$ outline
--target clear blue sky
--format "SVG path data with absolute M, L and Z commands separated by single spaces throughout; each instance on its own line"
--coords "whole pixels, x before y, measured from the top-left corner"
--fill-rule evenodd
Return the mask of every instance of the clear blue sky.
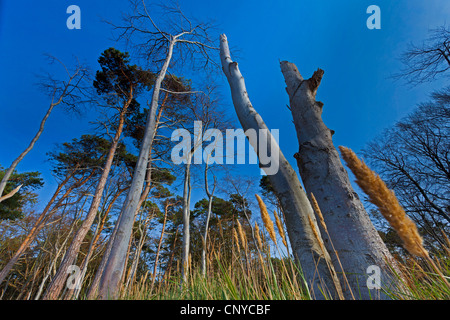
M 324 104 L 323 118 L 328 127 L 336 131 L 334 138 L 335 145 L 345 145 L 357 151 L 378 134 L 413 109 L 416 104 L 425 100 L 433 88 L 440 88 L 441 82 L 410 88 L 387 78 L 401 68 L 398 58 L 410 42 L 418 43 L 427 37 L 427 30 L 449 23 L 450 0 L 354 0 L 336 1 L 332 0 L 248 1 L 179 0 L 181 7 L 190 15 L 201 19 L 212 19 L 219 25 L 217 33 L 225 33 L 231 46 L 239 49 L 239 66 L 245 78 L 251 101 L 270 128 L 280 129 L 280 146 L 296 170 L 292 155 L 299 149 L 290 113 L 286 107 L 288 100 L 278 61 L 287 60 L 295 63 L 304 77 L 308 78 L 319 67 L 326 71 L 317 96 Z M 100 20 L 119 21 L 121 11 L 127 10 L 127 0 L 52 0 L 32 1 L 0 0 L 0 164 L 6 168 L 22 152 L 34 135 L 50 101 L 36 87 L 36 74 L 48 69 L 43 53 L 48 53 L 69 64 L 74 56 L 88 63 L 94 71 L 98 68 L 96 61 L 100 53 L 108 47 L 124 48 L 112 41 L 110 27 Z M 44 133 L 34 148 L 19 165 L 18 171 L 41 171 L 47 185 L 40 193 L 42 201 L 47 199 L 55 186 L 45 154 L 53 149 L 55 144 L 69 141 L 90 130 L 89 119 L 70 116 L 57 108 L 48 120 Z M 67 30 L 66 25 L 66 8 L 73 3 L 81 8 L 82 30 Z M 366 26 L 366 8 L 373 3 L 381 8 L 381 30 L 368 30 Z M 222 78 L 223 94 L 231 115 L 235 117 L 225 77 Z M 255 168 L 248 174 L 258 174 L 259 170 Z

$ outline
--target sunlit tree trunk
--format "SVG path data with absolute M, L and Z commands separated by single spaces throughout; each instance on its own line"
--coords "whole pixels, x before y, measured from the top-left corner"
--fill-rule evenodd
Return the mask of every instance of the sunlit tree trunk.
M 52 272 L 52 270 L 56 270 L 56 265 L 59 258 L 62 254 L 64 248 L 65 249 L 66 248 L 66 244 L 68 241 L 78 220 L 76 219 L 75 218 L 71 225 L 71 229 L 69 231 L 66 235 L 64 240 L 59 249 L 57 247 L 54 258 L 51 261 L 50 265 L 47 270 L 42 280 L 34 299 L 39 300 L 43 292 L 44 287 L 47 280 L 50 276 Z
M 353 292 L 360 295 L 362 299 L 367 299 L 377 297 L 379 292 L 375 289 L 369 290 L 367 286 L 367 267 L 374 265 L 382 269 L 381 280 L 384 286 L 391 285 L 391 277 L 388 271 L 388 263 L 395 267 L 395 262 L 375 229 L 358 196 L 352 188 L 348 175 L 340 160 L 332 141 L 333 132 L 325 126 L 321 116 L 323 105 L 321 101 L 316 101 L 315 96 L 323 75 L 323 70 L 317 70 L 310 79 L 305 81 L 294 64 L 284 61 L 281 64 L 281 70 L 284 76 L 290 101 L 290 107 L 293 117 L 299 143 L 299 152 L 295 154 L 300 174 L 307 192 L 313 194 L 317 200 L 324 217 L 331 239 L 326 239 L 325 244 L 330 251 L 332 242 L 341 262 Z M 337 265 L 337 257 L 333 254 L 333 262 Z
M 208 197 L 208 206 L 204 233 L 202 237 L 202 248 L 201 265 L 201 269 L 203 277 L 207 276 L 206 275 L 206 268 L 207 270 L 206 261 L 207 241 L 209 229 L 209 223 L 211 215 L 213 198 L 215 189 L 216 187 L 216 180 L 214 176 L 214 182 L 213 187 L 211 191 L 209 190 L 208 179 L 208 166 L 209 154 L 205 165 L 205 191 Z
M 184 186 L 183 193 L 183 227 L 182 250 L 182 280 L 184 284 L 187 280 L 189 269 L 189 260 L 190 238 L 190 203 L 191 185 L 190 181 L 191 177 L 191 173 L 190 173 L 192 153 L 189 153 L 186 165 L 185 166 Z

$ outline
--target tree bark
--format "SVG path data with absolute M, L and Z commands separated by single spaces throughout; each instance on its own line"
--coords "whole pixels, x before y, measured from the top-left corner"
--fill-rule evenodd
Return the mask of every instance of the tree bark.
M 308 193 L 312 193 L 317 200 L 324 217 L 331 239 L 326 239 L 325 244 L 328 250 L 332 250 L 331 241 L 336 250 L 354 294 L 359 292 L 361 299 L 368 299 L 376 297 L 380 294 L 380 298 L 386 298 L 386 296 L 374 289 L 370 290 L 367 286 L 367 268 L 372 265 L 378 266 L 381 270 L 381 277 L 382 285 L 390 287 L 393 283 L 388 268 L 388 264 L 395 267 L 395 262 L 373 225 L 358 196 L 353 190 L 347 173 L 341 162 L 332 141 L 332 136 L 334 132 L 327 128 L 321 118 L 323 103 L 315 99 L 316 93 L 321 81 L 324 72 L 319 68 L 310 79 L 305 81 L 294 64 L 284 61 L 281 64 L 281 70 L 284 76 L 290 101 L 290 105 L 299 143 L 299 152 L 294 155 L 305 187 Z M 333 256 L 333 262 L 336 266 L 338 257 Z
M 109 257 L 112 247 L 114 241 L 113 241 L 117 232 L 118 223 L 116 223 L 115 226 L 106 246 L 103 256 L 94 278 L 90 287 L 87 295 L 87 299 L 92 300 L 90 299 L 95 299 L 97 296 L 100 283 L 103 272 L 109 258 Z M 122 215 L 119 215 L 118 220 L 120 220 L 121 216 Z
M 184 183 L 183 198 L 183 222 L 182 255 L 182 282 L 186 283 L 188 275 L 189 263 L 190 234 L 190 195 L 191 191 L 190 180 L 190 170 L 192 154 L 191 152 L 188 157 L 185 169 Z
M 342 296 L 342 290 L 338 279 L 333 267 L 330 262 L 330 257 L 328 252 L 321 250 L 320 239 L 316 238 L 309 221 L 313 223 L 320 238 L 320 234 L 313 210 L 296 174 L 284 156 L 275 140 L 272 136 L 263 120 L 253 107 L 249 99 L 246 89 L 244 79 L 240 72 L 236 62 L 231 61 L 226 35 L 221 35 L 220 53 L 223 71 L 227 78 L 230 86 L 233 103 L 240 122 L 245 131 L 249 129 L 254 129 L 261 134 L 266 134 L 267 150 L 278 150 L 279 157 L 272 160 L 278 162 L 278 171 L 274 174 L 268 175 L 283 208 L 286 218 L 287 229 L 295 257 L 300 264 L 305 278 L 310 288 L 311 294 L 317 299 L 324 299 L 320 290 L 330 294 L 332 299 Z M 249 139 L 258 156 L 261 157 L 258 145 Z
M 207 270 L 206 262 L 207 240 L 209 229 L 209 223 L 211 215 L 212 209 L 212 205 L 214 193 L 216 186 L 216 180 L 214 176 L 214 181 L 212 191 L 209 191 L 208 180 L 208 166 L 209 154 L 208 157 L 206 161 L 204 175 L 205 173 L 205 191 L 208 197 L 208 203 L 207 216 L 206 218 L 204 234 L 202 238 L 202 248 L 201 265 L 201 269 L 203 277 L 207 276 L 206 275 L 206 268 Z

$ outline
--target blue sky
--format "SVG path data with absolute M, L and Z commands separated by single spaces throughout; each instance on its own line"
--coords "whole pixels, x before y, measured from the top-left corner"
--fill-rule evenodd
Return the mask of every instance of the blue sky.
M 436 82 L 411 88 L 388 78 L 402 67 L 397 58 L 411 42 L 419 43 L 426 38 L 428 29 L 449 24 L 450 0 L 354 0 L 336 1 L 332 0 L 312 1 L 301 0 L 279 1 L 245 0 L 235 1 L 179 0 L 180 5 L 186 13 L 199 19 L 213 19 L 218 25 L 217 33 L 226 33 L 231 46 L 239 49 L 239 66 L 245 78 L 251 101 L 271 129 L 280 129 L 280 145 L 283 152 L 297 170 L 293 155 L 298 149 L 296 135 L 289 110 L 285 107 L 288 101 L 283 78 L 279 68 L 279 60 L 287 60 L 296 64 L 303 76 L 308 79 L 319 66 L 326 71 L 317 96 L 324 104 L 323 118 L 327 126 L 335 131 L 334 141 L 336 146 L 345 145 L 357 151 L 378 134 L 412 110 L 416 104 L 425 100 L 433 89 L 442 88 L 443 82 Z M 24 150 L 35 133 L 49 103 L 48 98 L 38 90 L 36 75 L 49 68 L 43 54 L 48 53 L 71 65 L 74 55 L 89 64 L 94 71 L 98 68 L 97 59 L 101 52 L 111 46 L 124 50 L 123 46 L 116 44 L 112 39 L 110 27 L 100 20 L 119 21 L 121 12 L 127 10 L 127 1 L 109 0 L 55 0 L 29 1 L 0 0 L 0 137 L 0 164 L 6 168 Z M 38 193 L 43 201 L 49 198 L 55 186 L 45 154 L 53 149 L 56 143 L 66 142 L 91 130 L 90 119 L 66 114 L 62 109 L 56 109 L 48 120 L 44 133 L 34 148 L 18 166 L 19 171 L 41 171 L 47 186 Z M 73 3 L 81 8 L 81 30 L 67 30 L 66 25 L 66 8 Z M 381 8 L 381 30 L 370 30 L 366 28 L 367 7 L 374 4 Z M 228 107 L 231 116 L 235 117 L 225 77 L 221 81 L 224 104 Z M 260 172 L 256 167 L 246 168 L 249 175 L 256 175 Z

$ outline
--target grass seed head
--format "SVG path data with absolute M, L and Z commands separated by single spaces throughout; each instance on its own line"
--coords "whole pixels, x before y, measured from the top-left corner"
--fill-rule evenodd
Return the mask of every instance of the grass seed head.
M 397 233 L 401 239 L 405 248 L 412 254 L 417 256 L 424 257 L 428 257 L 428 252 L 423 246 L 423 240 L 419 233 L 416 225 L 406 214 L 395 195 L 393 191 L 389 189 L 381 178 L 376 173 L 369 169 L 365 163 L 359 159 L 351 149 L 339 146 L 343 158 L 356 178 L 356 182 L 361 189 L 369 196 L 369 201 L 378 207 L 379 211 Z

